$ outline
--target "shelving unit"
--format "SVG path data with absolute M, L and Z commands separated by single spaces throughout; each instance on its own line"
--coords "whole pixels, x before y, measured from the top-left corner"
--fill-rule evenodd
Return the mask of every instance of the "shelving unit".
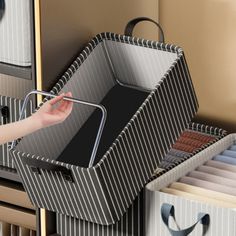
M 32 78 L 32 67 L 22 67 L 8 64 L 4 63 L 0 63 L 0 73 L 3 74 L 13 76 L 20 79 L 27 79 L 31 80 Z
M 124 8 L 119 2 L 115 3 L 108 0 L 103 0 L 99 6 L 93 5 L 85 0 L 81 0 L 77 1 L 71 0 L 66 1 L 62 0 L 30 0 L 31 16 L 31 49 L 32 65 L 29 67 L 24 67 L 16 66 L 0 62 L 0 74 L 7 75 L 16 80 L 18 85 L 20 80 L 24 83 L 31 83 L 24 87 L 22 94 L 26 94 L 30 86 L 32 90 L 35 89 L 48 91 L 52 88 L 63 73 L 75 58 L 83 47 L 92 37 L 101 32 L 108 31 L 119 33 L 123 33 L 125 24 L 132 18 L 143 15 L 157 20 L 157 16 L 158 0 L 149 0 L 144 4 L 155 6 L 150 8 L 134 7 L 135 5 L 140 6 L 144 5 L 142 0 L 125 2 L 125 8 L 129 10 L 120 15 Z M 37 227 L 37 236 L 59 236 L 56 234 L 56 226 L 55 213 L 47 211 L 43 209 L 36 209 Z M 21 184 L 21 180 L 18 175 L 16 170 L 0 166 L 0 179 L 7 179 Z M 154 39 L 157 34 L 156 27 L 150 29 L 151 25 L 141 25 L 137 32 L 143 35 L 148 31 L 152 33 L 146 34 L 146 38 Z M 115 18 L 118 20 L 112 21 L 108 21 L 104 24 L 104 19 L 100 16 L 104 15 L 104 6 L 106 6 L 106 18 Z M 13 86 L 13 84 L 4 79 L 7 88 Z M 0 83 L 0 96 L 4 88 Z M 41 97 L 37 97 L 36 105 L 41 101 Z M 77 13 L 79 8 L 80 14 Z M 7 94 L 2 95 L 9 96 Z
M 0 166 L 0 178 L 6 179 L 20 183 L 21 183 L 21 180 L 15 169 L 9 168 L 2 166 Z

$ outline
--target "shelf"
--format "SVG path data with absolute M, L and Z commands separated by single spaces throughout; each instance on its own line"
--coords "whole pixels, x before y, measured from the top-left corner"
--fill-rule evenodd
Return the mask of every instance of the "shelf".
M 24 67 L 8 64 L 0 62 L 0 74 L 4 74 L 8 75 L 25 79 L 31 80 L 32 78 L 32 68 L 30 67 Z
M 2 178 L 10 180 L 21 183 L 22 182 L 18 174 L 17 175 L 17 171 L 15 169 L 9 168 L 2 166 L 0 166 L 0 178 Z

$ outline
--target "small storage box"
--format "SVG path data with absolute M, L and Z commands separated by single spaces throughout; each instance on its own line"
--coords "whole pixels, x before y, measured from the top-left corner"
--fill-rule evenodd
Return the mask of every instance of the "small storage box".
M 213 197 L 212 204 L 201 200 L 194 200 L 191 198 L 180 196 L 169 194 L 171 193 L 161 192 L 160 190 L 168 186 L 191 171 L 202 165 L 231 146 L 236 144 L 236 134 L 230 134 L 194 156 L 150 183 L 146 187 L 146 234 L 147 236 L 158 235 L 166 236 L 173 235 L 188 235 L 186 230 L 188 226 L 192 225 L 197 222 L 199 213 L 205 214 L 205 220 L 204 222 L 205 226 L 198 224 L 191 234 L 197 236 L 202 235 L 204 229 L 206 231 L 204 235 L 213 236 L 230 236 L 236 234 L 235 223 L 236 217 L 236 213 L 232 203 L 226 201 L 220 202 L 226 206 L 224 207 L 217 205 L 215 201 L 220 201 L 215 199 L 213 195 L 208 197 Z M 176 225 L 173 220 L 169 222 L 169 230 L 162 221 L 161 212 L 162 208 L 162 215 L 165 219 L 166 212 L 169 209 L 172 216 L 174 215 L 174 207 L 175 209 L 175 219 L 180 229 L 176 229 Z M 172 229 L 173 229 L 177 232 L 173 233 Z M 236 176 L 234 172 L 231 173 Z M 232 207 L 229 206 L 231 203 Z
M 0 3 L 0 62 L 11 64 L 19 66 L 31 66 L 31 30 L 30 23 L 31 21 L 30 14 L 31 0 L 1 0 Z
M 23 181 L 24 186 L 31 200 L 36 206 L 96 223 L 107 225 L 117 222 L 126 211 L 143 187 L 151 177 L 161 160 L 196 113 L 198 106 L 194 90 L 182 49 L 176 46 L 109 33 L 103 33 L 94 38 L 87 46 L 56 85 L 51 92 L 55 94 L 66 91 L 71 91 L 74 97 L 97 104 L 105 106 L 107 110 L 107 119 L 93 167 L 88 168 L 91 153 L 96 135 L 93 134 L 100 114 L 98 110 L 84 105 L 74 106 L 73 112 L 67 120 L 61 124 L 38 131 L 23 138 L 12 152 L 17 169 Z

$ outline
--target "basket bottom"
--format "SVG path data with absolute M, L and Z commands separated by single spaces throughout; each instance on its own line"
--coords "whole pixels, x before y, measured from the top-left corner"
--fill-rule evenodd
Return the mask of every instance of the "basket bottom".
M 119 85 L 115 85 L 107 94 L 104 98 L 101 103 L 107 110 L 107 118 L 97 153 L 94 164 L 98 163 L 99 161 L 129 121 L 150 93 Z M 63 151 L 57 159 L 58 161 L 83 167 L 88 167 L 90 158 L 95 140 L 101 117 L 101 113 L 99 110 L 95 110 L 86 122 L 72 140 Z

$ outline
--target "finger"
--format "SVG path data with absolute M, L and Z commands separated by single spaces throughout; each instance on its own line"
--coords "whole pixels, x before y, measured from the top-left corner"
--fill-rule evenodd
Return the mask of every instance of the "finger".
M 64 111 L 66 108 L 68 103 L 71 103 L 68 101 L 65 100 L 61 101 L 58 107 L 54 109 L 57 109 L 59 111 L 64 112 Z
M 65 95 L 65 96 L 70 97 L 72 97 L 72 93 L 71 92 L 67 92 Z
M 73 106 L 73 102 L 68 102 L 66 105 L 64 112 L 68 115 L 71 113 Z
M 49 99 L 49 104 L 52 105 L 56 104 L 57 103 L 62 100 L 65 95 L 65 93 L 60 94 L 62 95 L 57 96 L 54 98 L 50 100 Z
M 58 110 L 62 111 L 63 112 L 67 109 L 68 105 L 68 104 L 72 104 L 71 107 L 73 104 L 73 102 L 65 100 L 64 100 L 62 101 L 61 102 L 59 106 L 58 105 Z M 70 97 L 72 97 L 72 94 L 73 93 L 69 92 L 65 94 L 65 96 Z

